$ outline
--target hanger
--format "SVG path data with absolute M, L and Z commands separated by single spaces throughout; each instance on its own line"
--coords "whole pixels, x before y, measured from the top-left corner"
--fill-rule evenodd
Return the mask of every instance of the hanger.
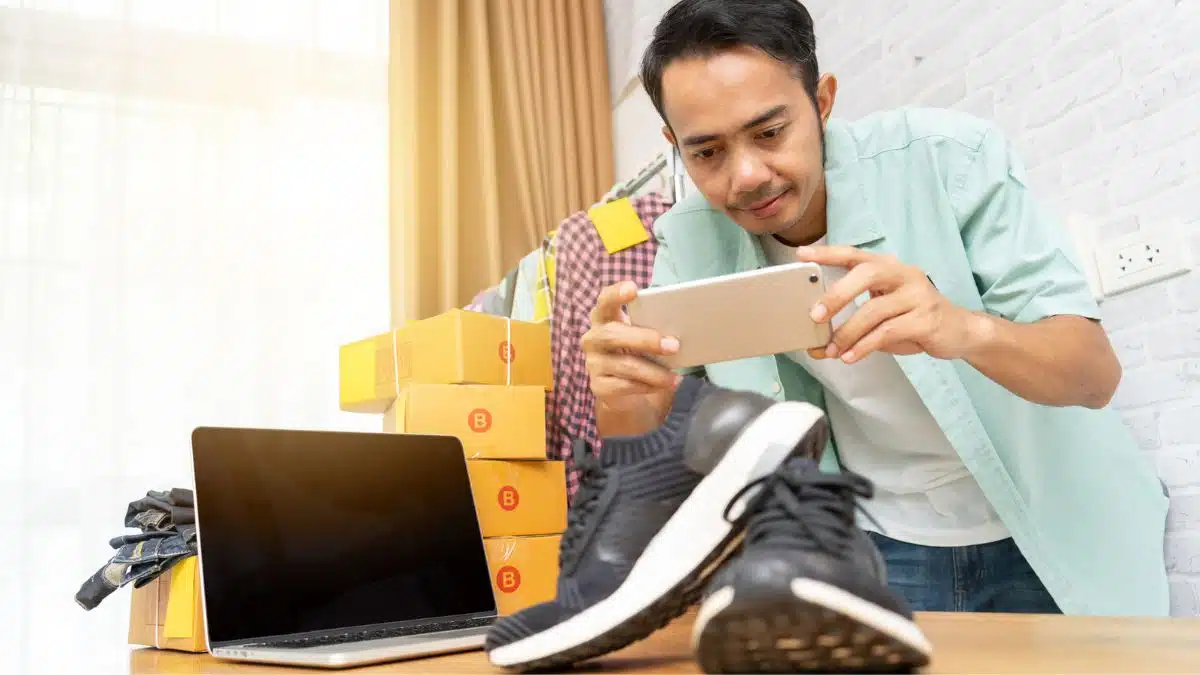
M 671 183 L 672 202 L 679 202 L 685 195 L 686 175 L 682 165 L 682 160 L 677 148 L 672 147 L 670 154 L 666 156 L 661 153 L 657 153 L 652 160 L 642 167 L 632 179 L 623 182 L 619 182 L 611 188 L 597 204 L 604 204 L 629 196 L 633 194 L 666 168 L 669 168 L 669 175 Z
M 670 153 L 666 158 L 660 153 L 631 180 L 623 184 L 618 184 L 617 191 L 613 199 L 631 195 L 664 169 L 669 167 L 669 175 L 671 183 L 671 202 L 679 202 L 685 195 L 686 174 L 682 164 L 682 159 L 677 148 L 673 146 Z
M 662 153 L 658 153 L 637 172 L 633 178 L 616 184 L 601 199 L 598 204 L 609 203 L 632 195 L 668 166 L 668 160 Z

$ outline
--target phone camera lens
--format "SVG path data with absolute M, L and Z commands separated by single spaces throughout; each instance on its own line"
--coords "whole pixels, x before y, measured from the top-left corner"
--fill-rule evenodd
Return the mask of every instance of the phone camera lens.
M 811 283 L 817 283 L 819 280 L 819 276 L 815 273 L 810 275 L 809 279 Z

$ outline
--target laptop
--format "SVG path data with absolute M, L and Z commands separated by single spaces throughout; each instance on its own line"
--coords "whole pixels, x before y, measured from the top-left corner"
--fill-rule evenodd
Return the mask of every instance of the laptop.
M 200 427 L 192 435 L 199 562 L 208 649 L 216 658 L 285 665 L 338 668 L 481 648 L 497 611 L 462 444 L 454 436 Z

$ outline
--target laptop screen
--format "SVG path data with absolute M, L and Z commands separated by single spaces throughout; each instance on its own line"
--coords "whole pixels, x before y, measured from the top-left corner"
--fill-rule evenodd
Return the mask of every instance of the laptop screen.
M 210 642 L 217 644 L 297 633 L 495 611 L 494 598 L 462 447 L 456 438 L 399 434 L 202 428 L 193 433 L 195 488 L 205 603 Z

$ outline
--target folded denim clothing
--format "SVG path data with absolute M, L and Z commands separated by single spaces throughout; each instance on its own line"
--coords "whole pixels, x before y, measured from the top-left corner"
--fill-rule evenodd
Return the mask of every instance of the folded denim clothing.
M 146 524 L 137 520 L 139 514 L 152 513 L 155 519 L 152 528 L 165 529 L 171 522 L 175 525 L 195 523 L 194 506 L 194 498 L 191 490 L 175 488 L 168 491 L 149 491 L 146 496 L 129 504 L 125 520 L 126 527 L 141 527 Z M 169 519 L 169 523 L 164 522 Z
M 191 490 L 177 488 L 167 491 L 151 491 L 144 497 L 129 504 L 125 519 L 125 526 L 139 529 L 140 532 L 120 535 L 109 540 L 109 545 L 117 551 L 108 562 L 84 582 L 75 596 L 76 602 L 87 611 L 95 608 L 101 601 L 120 587 L 131 583 L 137 588 L 144 586 L 179 562 L 197 552 L 194 502 Z

